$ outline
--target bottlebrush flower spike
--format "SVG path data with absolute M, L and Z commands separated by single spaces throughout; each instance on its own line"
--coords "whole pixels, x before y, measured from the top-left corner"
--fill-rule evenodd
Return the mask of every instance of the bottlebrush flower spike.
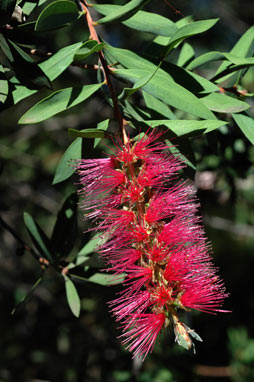
M 81 160 L 78 167 L 82 186 L 81 193 L 83 197 L 82 206 L 88 218 L 92 219 L 95 224 L 94 230 L 100 231 L 104 242 L 98 250 L 112 272 L 117 276 L 122 273 L 127 274 L 123 283 L 124 288 L 119 297 L 110 303 L 111 310 L 117 321 L 121 323 L 123 344 L 136 356 L 140 356 L 144 359 L 153 348 L 159 334 L 172 324 L 178 344 L 189 350 L 193 345 L 191 337 L 201 340 L 197 334 L 180 321 L 179 313 L 195 309 L 211 313 L 220 312 L 223 301 L 227 295 L 222 282 L 217 275 L 217 269 L 213 266 L 209 253 L 209 249 L 200 220 L 196 215 L 198 206 L 193 188 L 186 182 L 176 182 L 177 172 L 185 166 L 179 159 L 170 154 L 166 145 L 158 140 L 162 134 L 155 129 L 134 143 L 129 139 L 126 145 L 117 142 L 111 156 L 103 159 Z

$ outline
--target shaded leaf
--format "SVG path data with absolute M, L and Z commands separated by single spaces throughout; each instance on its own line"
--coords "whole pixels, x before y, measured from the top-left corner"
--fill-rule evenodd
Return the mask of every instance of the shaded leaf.
M 82 139 L 80 138 L 76 138 L 66 150 L 61 159 L 57 167 L 54 178 L 52 184 L 56 184 L 61 182 L 67 179 L 75 172 L 75 168 L 74 163 L 71 163 L 71 161 L 82 158 L 81 157 L 82 149 Z
M 0 26 L 5 25 L 10 19 L 15 9 L 16 1 L 17 0 L 1 0 L 0 3 Z
M 77 105 L 82 102 L 88 98 L 100 88 L 103 84 L 94 84 L 92 85 L 82 85 L 71 88 L 62 89 L 52 93 L 47 97 L 40 101 L 36 104 L 23 115 L 20 119 L 18 123 L 21 124 L 27 124 L 38 123 L 47 119 L 59 113 Z
M 170 37 L 177 30 L 177 26 L 170 20 L 158 14 L 143 11 L 139 11 L 127 20 L 123 21 L 124 25 L 130 28 L 144 32 L 148 32 L 157 35 L 166 36 Z M 93 4 L 93 8 L 100 13 L 104 15 L 109 15 L 114 11 L 119 10 L 122 6 L 111 4 L 105 4 L 101 5 L 97 4 Z
M 131 17 L 132 16 L 139 10 L 151 0 L 131 0 L 126 4 L 116 9 L 108 15 L 104 17 L 97 21 L 98 24 L 103 24 L 111 22 L 118 21 L 118 22 L 123 21 Z
M 33 294 L 35 290 L 40 284 L 43 280 L 43 277 L 39 277 L 37 281 L 34 284 L 28 293 L 26 293 L 16 305 L 11 312 L 12 315 L 16 313 L 16 311 L 22 307 L 25 303 L 27 303 Z
M 43 254 L 51 263 L 53 262 L 53 258 L 50 252 L 49 247 L 49 240 L 45 234 L 39 226 L 34 220 L 32 216 L 26 212 L 24 212 L 24 221 L 27 229 L 32 239 L 34 244 L 39 251 L 43 258 Z
M 73 282 L 69 277 L 65 275 L 64 278 L 65 282 L 65 286 L 67 301 L 72 312 L 74 316 L 79 317 L 80 315 L 80 310 L 81 306 L 80 299 L 75 286 Z
M 66 199 L 61 209 L 58 213 L 56 222 L 53 231 L 51 238 L 51 245 L 57 257 L 60 258 L 67 256 L 73 247 L 75 242 L 77 229 L 77 206 L 78 198 L 76 193 L 73 193 Z
M 42 87 L 46 87 L 50 89 L 52 88 L 51 82 L 47 76 L 33 59 L 24 51 L 20 47 L 8 39 L 10 49 L 12 54 L 13 60 L 11 64 L 15 72 L 16 76 L 21 83 L 30 89 L 41 89 Z
M 79 17 L 79 13 L 78 9 L 76 5 L 73 1 L 63 0 L 59 0 L 50 4 L 45 8 L 43 10 L 40 14 L 37 20 L 35 27 L 35 31 L 39 32 L 43 32 L 53 30 L 67 25 L 74 21 Z
M 7 98 L 9 89 L 8 82 L 5 76 L 5 72 L 3 67 L 0 63 L 0 104 L 5 102 Z
M 250 142 L 254 145 L 254 119 L 248 116 L 241 114 L 233 114 L 232 116 L 235 121 L 243 133 Z

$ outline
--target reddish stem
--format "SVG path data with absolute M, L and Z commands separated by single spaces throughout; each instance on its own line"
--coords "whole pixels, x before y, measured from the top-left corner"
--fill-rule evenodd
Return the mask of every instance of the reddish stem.
M 118 100 L 110 78 L 110 71 L 109 69 L 103 53 L 104 52 L 100 51 L 98 53 L 99 57 L 102 67 L 106 84 L 108 86 L 111 97 L 113 103 L 114 111 L 114 115 L 116 119 L 118 122 L 122 135 L 124 144 L 127 144 L 128 140 L 128 138 L 125 129 L 125 120 L 124 120 L 118 104 Z M 85 1 L 80 3 L 83 10 L 85 14 L 90 34 L 91 38 L 99 43 L 100 43 L 97 33 L 94 26 L 93 20 L 90 13 L 87 5 Z

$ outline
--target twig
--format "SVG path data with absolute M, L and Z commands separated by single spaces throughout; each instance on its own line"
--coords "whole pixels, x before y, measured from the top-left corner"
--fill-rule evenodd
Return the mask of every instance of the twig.
M 123 143 L 126 144 L 128 141 L 128 139 L 125 128 L 125 121 L 120 110 L 117 97 L 111 81 L 109 69 L 103 53 L 104 52 L 100 51 L 99 50 L 98 55 L 101 63 L 104 76 L 106 84 L 108 87 L 111 97 L 113 103 L 114 111 L 114 115 L 116 119 L 118 122 L 120 130 L 122 134 L 123 139 Z M 80 4 L 83 10 L 86 17 L 87 22 L 91 38 L 99 43 L 100 43 L 97 33 L 94 26 L 94 23 L 88 8 L 88 5 L 85 0 L 81 0 Z
M 5 222 L 1 216 L 0 217 L 0 222 L 5 229 L 9 232 L 10 232 L 17 242 L 19 242 L 22 246 L 24 250 L 26 250 L 31 253 L 34 258 L 41 263 L 41 256 L 36 252 L 22 240 L 10 226 Z

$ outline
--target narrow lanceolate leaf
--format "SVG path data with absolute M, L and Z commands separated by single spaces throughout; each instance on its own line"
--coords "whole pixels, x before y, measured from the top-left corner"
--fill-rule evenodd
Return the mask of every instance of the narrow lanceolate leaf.
M 69 67 L 70 64 L 74 61 L 74 57 L 82 45 L 82 44 L 83 43 L 79 42 L 63 48 L 61 49 L 51 57 L 45 61 L 39 64 L 40 67 L 47 76 L 52 81 L 58 77 L 65 69 Z
M 254 119 L 248 116 L 241 114 L 233 114 L 232 116 L 235 121 L 243 133 L 250 142 L 254 145 Z
M 0 63 L 0 105 L 4 103 L 6 101 L 8 94 L 9 87 L 8 85 L 8 81 L 6 79 L 4 69 L 2 65 Z
M 39 89 L 43 87 L 48 87 L 46 88 L 52 89 L 51 83 L 49 79 L 36 62 L 34 62 L 32 58 L 22 49 L 18 45 L 14 43 L 10 40 L 8 40 L 10 50 L 12 54 L 13 60 L 11 63 L 12 67 L 15 72 L 16 76 L 22 84 L 31 89 Z
M 79 317 L 80 313 L 81 303 L 80 304 L 80 299 L 77 292 L 76 288 L 74 284 L 70 278 L 66 276 L 64 276 L 65 284 L 65 286 L 67 301 L 71 310 L 74 315 L 74 316 Z
M 118 21 L 118 22 L 123 21 L 129 18 L 134 15 L 137 11 L 144 7 L 151 0 L 131 0 L 126 4 L 113 11 L 113 12 L 99 20 L 97 23 L 99 24 L 103 24 L 111 22 Z
M 203 121 L 187 120 L 151 120 L 146 122 L 146 124 L 151 127 L 165 126 L 177 136 L 190 135 L 191 133 L 202 134 L 208 133 L 222 126 L 227 124 L 227 122 L 219 120 L 207 120 Z
M 177 65 L 179 66 L 186 67 L 189 62 L 194 58 L 195 54 L 194 50 L 190 44 L 185 42 L 181 50 L 177 61 Z
M 148 32 L 153 34 L 162 36 L 171 37 L 173 33 L 175 33 L 178 28 L 172 21 L 158 14 L 142 11 L 138 11 L 137 13 L 123 22 L 124 25 L 130 28 L 144 32 Z M 97 4 L 93 4 L 93 8 L 100 13 L 106 16 L 119 9 L 123 7 L 122 6 L 111 4 L 105 4 L 101 5 Z
M 69 254 L 73 247 L 76 239 L 77 223 L 77 204 L 78 200 L 77 193 L 73 193 L 66 199 L 58 213 L 56 222 L 53 231 L 50 242 L 53 249 L 58 259 L 62 259 Z
M 224 53 L 215 51 L 211 52 L 208 52 L 201 55 L 197 57 L 192 61 L 188 64 L 187 69 L 192 70 L 198 67 L 214 61 L 220 60 L 224 60 L 225 58 Z
M 124 88 L 122 92 L 119 96 L 118 98 L 121 100 L 127 99 L 130 96 L 136 92 L 140 89 L 144 87 L 145 85 L 149 83 L 149 82 L 154 76 L 158 70 L 161 64 L 161 62 L 158 67 L 151 73 L 148 73 L 144 78 L 140 78 L 135 82 L 133 87 L 131 88 Z
M 94 129 L 88 129 L 78 130 L 70 128 L 68 131 L 69 135 L 73 137 L 90 138 L 103 138 L 108 135 L 107 134 L 104 130 Z
M 209 109 L 217 112 L 226 113 L 237 113 L 246 110 L 251 106 L 247 103 L 226 95 L 224 94 L 214 93 L 212 93 L 200 99 Z
M 18 300 L 18 302 L 11 312 L 12 315 L 27 302 L 28 302 L 31 297 L 33 294 L 35 290 L 40 284 L 43 280 L 42 276 L 41 278 L 40 276 L 36 282 L 35 282 L 30 291 L 23 296 L 19 302 Z
M 21 124 L 27 124 L 38 123 L 47 119 L 61 112 L 77 105 L 82 102 L 88 98 L 100 88 L 103 84 L 94 84 L 92 85 L 85 85 L 77 86 L 72 88 L 68 88 L 56 91 L 36 104 L 22 116 L 18 123 Z
M 55 184 L 59 183 L 69 178 L 75 171 L 74 163 L 71 163 L 71 161 L 82 158 L 81 157 L 82 145 L 82 139 L 80 138 L 76 138 L 67 149 L 63 155 L 57 167 L 54 178 L 52 183 Z
M 102 121 L 97 125 L 97 129 L 101 131 L 101 130 L 103 131 L 107 131 L 108 127 L 109 127 L 110 119 L 105 119 L 107 120 Z M 99 138 L 95 138 L 94 143 L 94 147 L 96 147 L 99 143 L 101 139 L 101 138 L 105 138 L 103 137 L 97 137 Z
M 119 284 L 123 282 L 125 276 L 123 274 L 116 277 L 115 277 L 112 275 L 100 273 L 95 273 L 95 274 L 88 278 L 87 281 L 95 283 L 100 285 L 105 286 L 110 284 L 111 285 Z
M 154 77 L 144 86 L 141 88 L 145 91 L 169 105 L 201 118 L 208 119 L 215 119 L 215 117 L 211 111 L 197 98 L 189 91 L 184 88 L 176 83 L 169 77 L 163 76 L 158 73 L 156 73 Z M 149 75 L 149 72 L 145 70 L 129 69 L 118 69 L 113 72 L 122 78 L 127 79 L 134 83 L 141 78 Z
M 254 52 L 254 27 L 252 26 L 244 33 L 234 46 L 230 52 L 230 53 L 239 57 L 245 57 L 252 56 Z M 224 72 L 228 67 L 230 64 L 227 62 L 223 62 L 218 69 L 215 75 L 215 78 L 220 79 L 220 81 L 228 80 L 230 77 L 230 83 L 228 83 L 228 87 L 229 86 L 233 85 L 238 82 L 242 74 L 242 72 L 235 73 L 234 75 L 228 75 L 224 76 Z
M 74 61 L 81 60 L 82 60 L 86 58 L 92 54 L 99 51 L 103 48 L 105 44 L 103 43 L 98 43 L 97 41 L 93 40 L 89 40 L 82 44 L 82 45 L 75 55 L 74 59 L 76 60 Z
M 47 258 L 50 262 L 53 262 L 53 259 L 48 247 L 49 247 L 49 241 L 47 237 L 40 227 L 39 226 L 34 220 L 32 216 L 26 212 L 24 214 L 24 221 L 27 229 L 33 241 L 33 242 L 39 251 L 42 256 Z
M 171 119 L 175 120 L 177 118 L 167 105 L 150 94 L 146 92 L 143 91 L 142 93 L 144 98 L 145 103 L 148 108 L 171 120 Z
M 209 19 L 211 20 L 207 20 L 199 21 L 187 24 L 177 30 L 174 34 L 169 41 L 166 51 L 165 56 L 169 54 L 172 49 L 178 44 L 187 38 L 205 32 L 215 25 L 219 19 Z
M 74 21 L 79 17 L 79 12 L 75 2 L 66 0 L 59 0 L 50 4 L 45 8 L 43 10 L 39 16 L 36 23 L 35 27 L 35 31 L 39 32 L 43 32 L 52 30 L 57 29 L 64 26 L 69 24 Z

